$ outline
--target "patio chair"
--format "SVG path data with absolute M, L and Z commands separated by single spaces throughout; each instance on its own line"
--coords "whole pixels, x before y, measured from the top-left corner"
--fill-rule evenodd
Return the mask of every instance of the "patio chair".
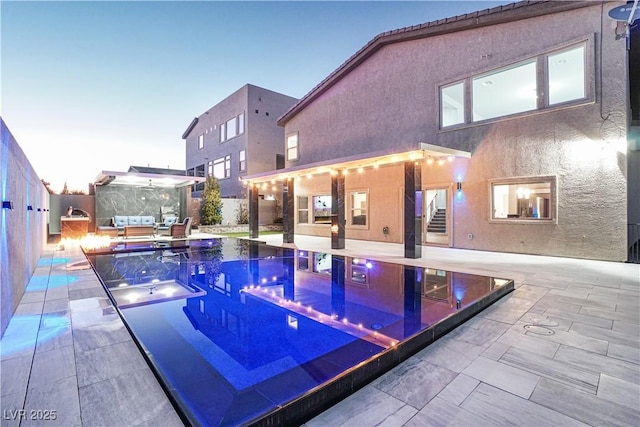
M 170 229 L 171 225 L 177 223 L 178 218 L 174 216 L 167 216 L 161 224 L 160 222 L 157 226 L 157 233 L 160 235 L 170 235 Z
M 190 235 L 192 218 L 190 217 L 185 217 L 182 223 L 175 223 L 171 225 L 169 229 L 169 233 L 172 238 L 184 238 Z

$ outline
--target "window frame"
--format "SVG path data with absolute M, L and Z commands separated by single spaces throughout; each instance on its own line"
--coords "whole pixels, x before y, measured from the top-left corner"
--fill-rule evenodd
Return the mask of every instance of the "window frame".
M 468 84 L 467 79 L 462 79 L 443 85 L 439 86 L 439 104 L 440 108 L 439 113 L 440 123 L 440 127 L 449 129 L 453 127 L 466 125 L 467 119 L 467 99 L 468 97 L 467 92 L 467 88 Z M 445 125 L 442 124 L 443 119 L 444 115 L 444 109 L 443 90 L 446 89 L 451 88 L 458 85 L 462 85 L 462 91 L 463 89 L 462 98 L 462 121 L 456 123 Z
M 541 175 L 539 176 L 526 176 L 520 177 L 492 179 L 488 181 L 488 187 L 489 207 L 488 218 L 490 223 L 511 224 L 536 224 L 541 225 L 558 224 L 558 202 L 557 197 L 558 193 L 557 184 L 558 180 L 556 175 Z M 494 187 L 497 185 L 523 185 L 539 183 L 546 183 L 548 182 L 550 186 L 549 207 L 549 212 L 550 218 L 530 218 L 528 219 L 519 217 L 515 218 L 494 218 Z
M 310 196 L 308 195 L 298 195 L 296 198 L 296 223 L 299 224 L 309 225 L 312 222 L 309 222 L 309 202 Z M 307 214 L 307 221 L 305 222 L 300 222 L 300 212 L 306 212 Z M 300 201 L 301 198 L 306 198 L 307 200 L 306 207 L 302 207 Z
M 201 150 L 204 148 L 204 133 L 203 133 L 198 136 L 198 149 Z
M 348 191 L 349 196 L 347 202 L 348 214 L 347 223 L 346 227 L 356 229 L 369 229 L 370 221 L 370 206 L 369 189 L 352 189 Z M 366 205 L 364 209 L 365 213 L 365 224 L 353 224 L 354 212 L 356 210 L 361 210 L 361 208 L 355 208 L 353 205 L 353 195 L 357 193 L 361 193 L 365 194 L 366 200 Z
M 245 172 L 247 170 L 246 153 L 246 149 L 244 149 L 239 151 L 239 156 L 238 165 L 239 169 L 237 169 L 241 172 Z
M 231 161 L 231 155 L 227 155 L 213 160 L 213 176 L 219 181 L 222 179 L 228 179 L 232 176 L 231 175 L 227 175 L 227 161 Z M 216 166 L 220 167 L 218 166 L 222 165 L 222 170 L 223 176 L 221 177 L 216 176 Z
M 287 157 L 287 161 L 296 161 L 300 159 L 299 152 L 299 132 L 295 132 L 287 135 L 285 139 L 285 146 Z M 290 138 L 292 138 L 295 137 L 295 146 L 290 146 L 289 144 Z M 295 157 L 291 157 L 291 150 L 295 150 Z
M 438 108 L 438 132 L 444 132 L 488 124 L 496 122 L 535 114 L 539 114 L 589 104 L 595 102 L 595 42 L 593 33 L 557 45 L 553 48 L 535 54 L 520 57 L 491 69 L 465 76 L 460 76 L 438 83 L 436 89 L 436 97 Z M 534 60 L 537 72 L 536 84 L 538 100 L 534 109 L 476 121 L 473 120 L 473 80 L 478 77 L 490 75 L 525 63 Z M 584 49 L 583 65 L 584 77 L 584 97 L 553 104 L 549 104 L 549 75 L 548 62 L 550 57 L 581 47 Z M 464 89 L 464 123 L 443 126 L 442 99 L 442 90 L 462 82 Z
M 310 220 L 311 218 L 310 224 L 318 225 L 323 226 L 331 226 L 331 207 L 325 207 L 325 209 L 329 209 L 329 214 L 327 217 L 329 218 L 328 222 L 326 221 L 320 222 L 316 221 L 315 208 L 315 197 L 327 197 L 331 199 L 331 194 L 315 194 L 311 196 L 311 209 L 312 215 L 311 213 Z

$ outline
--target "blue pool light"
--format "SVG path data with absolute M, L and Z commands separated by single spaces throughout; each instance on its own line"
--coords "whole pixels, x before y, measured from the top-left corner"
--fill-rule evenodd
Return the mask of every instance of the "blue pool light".
M 65 264 L 69 262 L 71 258 L 61 257 L 53 257 L 55 258 L 41 259 L 39 260 L 37 265 L 40 267 L 56 265 L 61 264 Z
M 50 314 L 46 314 L 42 316 L 36 315 L 14 316 L 11 321 L 2 339 L 2 345 L 0 348 L 0 353 L 3 357 L 26 350 L 35 346 L 36 342 L 42 343 L 50 340 L 64 333 L 69 327 L 69 320 L 64 316 Z

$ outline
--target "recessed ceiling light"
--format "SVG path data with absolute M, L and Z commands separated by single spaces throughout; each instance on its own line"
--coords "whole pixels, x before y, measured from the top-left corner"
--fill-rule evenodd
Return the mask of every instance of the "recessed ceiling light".
M 481 85 L 485 86 L 489 86 L 493 85 L 493 81 L 489 80 L 487 80 L 481 83 L 483 84 Z

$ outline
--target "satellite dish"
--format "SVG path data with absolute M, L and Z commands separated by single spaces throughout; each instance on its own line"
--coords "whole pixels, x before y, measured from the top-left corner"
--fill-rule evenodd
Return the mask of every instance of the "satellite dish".
M 630 1 L 625 5 L 619 6 L 609 10 L 608 15 L 611 19 L 618 21 L 622 21 L 631 23 L 636 20 L 640 18 L 640 7 L 638 6 L 637 1 Z M 632 11 L 633 11 L 633 17 L 630 19 Z

